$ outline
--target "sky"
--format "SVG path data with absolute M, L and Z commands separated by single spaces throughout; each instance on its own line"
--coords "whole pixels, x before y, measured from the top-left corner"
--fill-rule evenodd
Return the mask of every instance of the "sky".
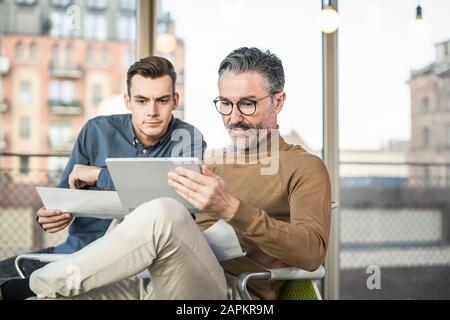
M 294 130 L 305 140 L 309 148 L 316 150 L 322 148 L 322 130 L 321 33 L 317 23 L 317 16 L 320 10 L 320 1 L 268 0 L 163 0 L 162 5 L 163 11 L 170 11 L 175 23 L 175 34 L 185 41 L 185 120 L 197 126 L 204 134 L 211 147 L 221 146 L 228 141 L 220 118 L 211 101 L 218 95 L 217 84 L 217 69 L 222 59 L 234 49 L 243 46 L 253 46 L 263 49 L 268 49 L 280 57 L 285 68 L 287 101 L 278 119 L 282 135 Z M 431 29 L 430 36 L 422 41 L 414 40 L 410 35 L 410 25 L 414 19 L 417 0 L 340 0 L 339 5 L 341 24 L 339 30 L 339 104 L 340 149 L 379 149 L 386 145 L 390 139 L 403 140 L 410 138 L 410 94 L 407 82 L 411 69 L 422 68 L 434 60 L 434 43 L 450 39 L 450 0 L 422 0 L 423 15 Z

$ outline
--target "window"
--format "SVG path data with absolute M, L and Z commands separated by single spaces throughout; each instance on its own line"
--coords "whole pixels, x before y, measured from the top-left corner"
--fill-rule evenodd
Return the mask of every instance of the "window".
M 107 3 L 109 1 L 105 0 L 87 0 L 87 6 L 89 9 L 93 9 L 100 10 L 106 9 Z
M 76 29 L 74 28 L 72 19 L 68 18 L 66 12 L 62 11 L 52 11 L 50 15 L 51 25 L 50 36 L 55 37 L 69 37 L 75 35 Z
M 22 59 L 24 56 L 24 47 L 22 42 L 20 41 L 16 44 L 15 51 L 15 57 L 18 59 Z
M 109 58 L 109 56 L 108 49 L 106 48 L 102 48 L 101 51 L 101 60 L 103 63 L 107 63 Z
M 425 148 L 430 146 L 430 138 L 431 140 L 430 133 L 430 129 L 427 127 L 426 127 L 422 129 L 421 134 L 421 146 Z
M 423 97 L 421 101 L 420 108 L 421 112 L 425 113 L 430 111 L 430 102 L 428 97 L 424 97 L 424 99 Z
M 20 173 L 23 174 L 28 174 L 29 172 L 29 156 L 20 156 Z
M 353 177 L 366 177 L 369 183 L 359 187 L 340 185 L 339 227 L 340 231 L 340 299 L 353 299 L 449 299 L 448 284 L 443 277 L 435 277 L 442 269 L 441 261 L 450 261 L 450 254 L 441 250 L 443 242 L 446 250 L 450 249 L 448 236 L 441 231 L 448 225 L 446 220 L 448 216 L 441 208 L 448 203 L 448 197 L 436 198 L 436 194 L 448 194 L 445 172 L 449 165 L 448 151 L 443 148 L 445 129 L 450 123 L 440 106 L 446 104 L 448 94 L 440 91 L 448 87 L 447 79 L 441 75 L 445 68 L 442 40 L 450 39 L 450 2 L 428 2 L 424 22 L 430 27 L 428 36 L 419 35 L 414 28 L 414 10 L 417 3 L 379 1 L 339 0 L 341 23 L 338 36 L 339 90 L 339 113 L 340 175 L 341 181 Z M 368 266 L 379 266 L 382 271 L 381 290 L 368 290 Z M 404 149 L 395 149 L 388 145 L 392 140 L 403 141 L 407 144 Z M 414 277 L 414 283 L 421 283 L 421 287 L 408 285 Z M 390 185 L 386 182 L 396 179 L 400 184 Z M 400 280 L 398 274 L 409 275 Z M 375 181 L 383 181 L 383 186 L 378 185 Z
M 16 0 L 16 4 L 19 5 L 32 5 L 36 4 L 36 0 Z
M 128 65 L 122 63 L 124 49 L 129 47 L 127 60 L 134 60 L 137 44 L 133 38 L 118 41 L 117 26 L 121 16 L 137 16 L 135 1 L 106 0 L 100 1 L 76 0 L 0 0 L 0 152 L 9 153 L 0 156 L 0 181 L 11 183 L 11 188 L 5 191 L 5 199 L 0 196 L 2 204 L 0 211 L 0 260 L 8 255 L 8 246 L 16 244 L 24 251 L 33 251 L 35 232 L 23 229 L 22 217 L 27 217 L 27 207 L 20 204 L 20 198 L 26 197 L 29 204 L 38 201 L 37 194 L 28 194 L 24 185 L 40 185 L 55 186 L 61 177 L 61 172 L 67 162 L 67 158 L 36 157 L 35 155 L 61 154 L 69 155 L 80 130 L 88 120 L 108 111 L 109 113 L 122 112 Z M 65 235 L 54 237 L 45 237 L 41 240 L 47 246 L 58 245 Z M 100 84 L 93 91 L 94 84 Z
M 74 82 L 70 81 L 61 81 L 60 83 L 60 87 L 61 97 L 60 101 L 64 101 L 63 102 L 68 104 L 74 101 L 75 99 L 75 86 Z
M 36 60 L 37 58 L 37 45 L 35 43 L 31 43 L 30 46 L 30 51 L 29 56 L 31 60 Z
M 103 97 L 103 88 L 101 84 L 94 84 L 92 87 L 92 103 L 95 105 L 97 105 L 102 101 Z
M 107 23 L 107 19 L 105 15 L 91 14 L 86 14 L 84 22 L 84 39 L 101 40 L 106 40 L 108 36 Z
M 450 149 L 450 124 L 448 124 L 446 128 L 446 135 L 445 140 L 447 148 L 448 149 Z
M 19 100 L 20 104 L 27 104 L 31 103 L 32 99 L 31 92 L 31 86 L 30 82 L 26 81 L 21 81 L 19 85 Z
M 62 36 L 63 32 L 63 28 L 64 14 L 65 13 L 56 11 L 51 13 L 50 17 L 51 23 L 50 35 L 53 37 L 58 37 Z
M 132 63 L 132 52 L 130 48 L 125 48 L 123 51 L 123 64 L 125 67 L 129 67 Z
M 65 80 L 59 81 L 61 80 L 52 80 L 49 85 L 49 99 L 51 102 L 69 105 L 74 102 L 75 98 L 75 84 L 73 81 Z
M 51 0 L 51 2 L 52 6 L 57 7 L 65 7 L 69 6 L 72 2 L 72 0 Z
M 120 0 L 119 3 L 119 8 L 123 10 L 135 11 L 136 9 L 136 0 Z
M 63 123 L 54 123 L 50 124 L 48 133 L 49 135 L 49 142 L 51 147 L 56 148 L 62 148 L 67 146 L 73 143 L 73 134 L 72 129 L 70 125 L 70 123 L 65 123 L 61 122 Z
M 95 49 L 92 47 L 88 47 L 87 52 L 87 59 L 88 63 L 94 63 L 95 61 Z
M 220 148 L 227 144 L 229 140 L 218 113 L 211 102 L 218 94 L 216 73 L 210 70 L 217 69 L 221 60 L 232 50 L 244 45 L 250 45 L 270 50 L 282 59 L 286 74 L 285 90 L 288 96 L 283 111 L 279 117 L 281 133 L 292 136 L 290 142 L 305 141 L 305 147 L 320 154 L 322 147 L 322 116 L 321 47 L 320 31 L 315 30 L 316 14 L 308 14 L 320 11 L 320 1 L 283 1 L 283 14 L 275 17 L 273 13 L 276 6 L 274 2 L 265 1 L 256 7 L 252 1 L 192 1 L 188 3 L 183 0 L 161 0 L 161 9 L 157 18 L 159 34 L 167 32 L 175 36 L 176 48 L 168 57 L 174 65 L 177 75 L 184 69 L 185 76 L 183 81 L 177 81 L 177 91 L 190 93 L 181 99 L 180 105 L 184 105 L 185 110 L 184 119 L 200 128 L 210 148 Z M 301 38 L 309 45 L 306 53 L 298 42 L 284 41 L 274 41 L 281 33 L 288 34 L 294 30 L 297 38 Z M 242 24 L 243 20 L 252 27 L 243 31 Z M 208 44 L 207 55 L 203 45 L 195 44 Z M 210 107 L 204 109 L 198 108 L 198 104 Z M 195 89 L 202 82 L 202 90 Z M 265 19 L 270 19 L 273 23 L 267 24 Z M 190 49 L 185 51 L 184 42 Z M 158 36 L 154 47 L 158 47 Z M 297 107 L 308 104 L 308 108 Z M 175 17 L 184 17 L 181 19 L 172 19 Z M 305 87 L 309 90 L 297 90 Z
M 68 157 L 49 157 L 48 160 L 47 164 L 48 178 L 52 183 L 56 184 L 58 183 L 63 172 L 66 166 L 69 159 Z
M 119 40 L 135 39 L 136 37 L 136 19 L 134 16 L 130 16 L 122 15 L 121 17 L 120 15 L 117 25 L 117 36 Z
M 20 138 L 25 139 L 29 138 L 30 136 L 30 119 L 27 117 L 22 117 L 21 119 L 20 117 L 19 134 Z

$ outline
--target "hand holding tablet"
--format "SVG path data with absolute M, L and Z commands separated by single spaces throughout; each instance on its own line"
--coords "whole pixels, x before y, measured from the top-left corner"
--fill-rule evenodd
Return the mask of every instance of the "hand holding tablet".
M 109 158 L 105 160 L 110 174 L 123 206 L 130 212 L 142 203 L 162 197 L 168 197 L 173 198 L 179 201 L 192 213 L 198 212 L 196 208 L 177 194 L 174 189 L 168 185 L 168 173 L 175 170 L 177 167 L 181 167 L 200 172 L 200 160 L 196 158 L 188 158 L 179 157 L 175 158 Z

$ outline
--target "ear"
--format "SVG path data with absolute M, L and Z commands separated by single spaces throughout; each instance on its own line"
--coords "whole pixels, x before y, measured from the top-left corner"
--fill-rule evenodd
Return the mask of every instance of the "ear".
M 275 110 L 277 114 L 283 109 L 284 103 L 286 99 L 286 94 L 285 92 L 281 92 L 281 93 L 276 94 L 275 106 Z
M 175 92 L 173 96 L 174 102 L 174 106 L 173 104 L 172 110 L 178 109 L 177 108 L 179 104 L 179 96 L 178 92 Z
M 125 106 L 127 110 L 132 111 L 131 108 L 131 100 L 129 95 L 127 94 L 129 93 L 124 93 L 124 98 Z

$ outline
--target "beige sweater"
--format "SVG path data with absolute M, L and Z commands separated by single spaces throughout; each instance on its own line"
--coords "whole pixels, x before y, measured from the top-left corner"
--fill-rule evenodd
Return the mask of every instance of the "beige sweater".
M 294 266 L 310 271 L 314 270 L 322 264 L 325 257 L 329 235 L 331 216 L 331 192 L 329 175 L 321 159 L 309 153 L 299 146 L 289 145 L 280 136 L 279 141 L 279 169 L 275 175 L 261 175 L 260 167 L 268 167 L 259 161 L 241 164 L 213 164 L 217 159 L 209 159 L 208 164 L 211 170 L 223 178 L 232 194 L 240 200 L 240 206 L 234 218 L 229 221 L 236 231 L 242 247 L 246 253 L 245 257 L 229 260 L 221 263 L 225 271 L 236 276 L 243 272 L 258 272 L 268 268 L 280 268 Z M 252 293 L 262 299 L 276 299 L 284 281 L 250 281 L 249 286 Z M 196 221 L 202 230 L 212 225 L 216 220 L 205 214 L 197 214 Z

